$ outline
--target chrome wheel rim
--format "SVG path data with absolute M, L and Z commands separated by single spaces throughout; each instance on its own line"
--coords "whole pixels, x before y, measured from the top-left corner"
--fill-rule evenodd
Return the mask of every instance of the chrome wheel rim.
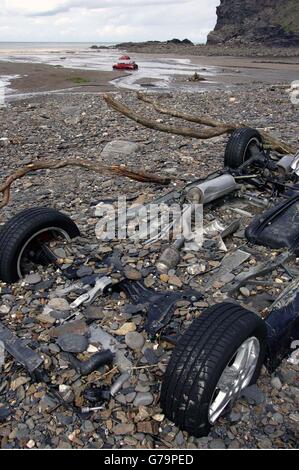
M 239 397 L 242 390 L 248 386 L 256 369 L 260 353 L 260 342 L 256 337 L 252 337 L 243 342 L 225 368 L 215 388 L 209 408 L 209 422 L 213 424 L 228 405 Z
M 249 159 L 251 156 L 250 154 L 251 150 L 251 146 L 254 145 L 261 146 L 261 144 L 259 140 L 255 137 L 253 137 L 248 143 L 244 152 L 243 159 L 242 165 L 243 164 L 247 161 L 245 160 Z
M 31 237 L 27 240 L 19 254 L 17 261 L 17 272 L 20 279 L 23 277 L 22 262 L 23 257 L 26 250 L 29 246 L 32 241 L 39 236 L 44 233 L 49 232 L 55 232 L 59 237 L 59 235 L 66 239 L 67 243 L 68 242 L 70 241 L 70 237 L 67 232 L 60 228 L 56 227 L 48 227 L 37 232 Z

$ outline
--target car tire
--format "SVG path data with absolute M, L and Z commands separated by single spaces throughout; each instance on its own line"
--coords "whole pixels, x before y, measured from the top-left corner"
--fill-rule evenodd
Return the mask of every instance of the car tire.
M 224 162 L 224 166 L 232 169 L 236 169 L 240 167 L 250 156 L 250 145 L 253 143 L 257 143 L 261 148 L 263 143 L 262 138 L 260 134 L 257 130 L 250 128 L 239 128 L 232 133 L 227 144 L 225 152 Z
M 248 383 L 244 380 L 244 388 L 256 382 L 265 357 L 267 332 L 265 322 L 252 312 L 245 309 L 239 305 L 226 302 L 212 307 L 204 311 L 200 317 L 193 322 L 189 328 L 179 339 L 173 351 L 163 380 L 161 392 L 161 406 L 166 417 L 181 429 L 196 437 L 206 436 L 217 419 L 212 422 L 212 407 L 220 392 L 216 390 L 224 371 L 233 359 L 237 352 L 242 350 L 244 344 L 249 344 L 255 338 L 254 342 L 256 355 L 248 356 L 253 360 L 247 379 Z M 220 411 L 219 417 L 223 412 L 225 408 Z
M 16 282 L 20 277 L 19 267 L 18 265 L 21 254 L 27 244 L 31 241 L 40 233 L 51 230 L 54 234 L 55 230 L 70 240 L 80 235 L 79 229 L 73 221 L 67 216 L 51 208 L 38 207 L 24 210 L 19 213 L 10 220 L 1 228 L 0 235 L 0 279 L 5 282 L 10 283 Z

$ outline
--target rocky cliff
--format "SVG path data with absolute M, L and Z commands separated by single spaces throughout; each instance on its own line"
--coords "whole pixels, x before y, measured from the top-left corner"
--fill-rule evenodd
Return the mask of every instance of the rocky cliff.
M 208 36 L 208 44 L 239 43 L 263 43 L 269 45 L 282 46 L 299 45 L 299 0 L 221 0 L 220 4 L 217 8 L 217 23 L 215 29 Z

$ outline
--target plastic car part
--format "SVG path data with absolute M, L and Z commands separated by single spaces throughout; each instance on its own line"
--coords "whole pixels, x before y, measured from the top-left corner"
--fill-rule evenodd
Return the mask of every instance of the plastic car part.
M 105 386 L 100 386 L 102 387 L 92 387 L 88 389 L 85 389 L 83 393 L 84 398 L 91 403 L 103 403 L 111 398 L 110 390 L 109 387 Z
M 24 366 L 27 371 L 34 377 L 36 373 L 39 379 L 42 374 L 42 370 L 43 358 L 37 353 L 28 346 L 25 340 L 17 337 L 11 330 L 6 327 L 0 322 L 0 338 L 9 354 L 19 363 Z
M 250 253 L 242 250 L 237 250 L 231 254 L 226 256 L 222 261 L 220 266 L 218 270 L 204 285 L 207 290 L 212 287 L 215 281 L 218 281 L 222 277 L 228 273 L 230 273 L 246 261 L 251 257 Z
M 0 237 L 0 279 L 6 282 L 11 283 L 16 282 L 22 275 L 22 260 L 27 259 L 33 262 L 39 262 L 46 265 L 47 252 L 44 251 L 40 252 L 42 244 L 56 237 L 58 234 L 66 239 L 70 239 L 80 235 L 79 230 L 75 223 L 67 216 L 51 208 L 39 207 L 24 210 L 16 215 L 1 228 Z M 39 261 L 37 257 L 37 252 L 43 255 Z
M 295 194 L 295 196 L 281 202 L 255 218 L 247 228 L 245 233 L 247 238 L 250 242 L 269 247 L 273 249 L 286 248 L 298 255 L 299 253 L 299 194 Z
M 226 302 L 212 307 L 204 311 L 199 318 L 195 320 L 178 341 L 174 349 L 163 380 L 161 392 L 161 404 L 163 412 L 170 421 L 175 423 L 180 429 L 188 432 L 196 437 L 204 436 L 208 434 L 212 425 L 224 411 L 239 395 L 242 389 L 255 382 L 258 378 L 265 354 L 266 347 L 267 329 L 264 321 L 255 314 L 245 309 L 239 305 Z
M 109 288 L 112 284 L 112 278 L 109 276 L 103 276 L 101 277 L 96 279 L 94 283 L 94 287 L 90 288 L 87 292 L 81 295 L 69 305 L 71 309 L 75 309 L 77 308 L 81 305 L 88 305 L 93 303 L 97 296 L 103 295 Z
M 234 131 L 231 135 L 227 144 L 225 152 L 224 162 L 224 166 L 233 169 L 237 169 L 243 164 L 250 158 L 254 156 L 258 157 L 261 152 L 263 146 L 261 134 L 257 130 L 249 128 L 241 128 Z
M 267 347 L 266 364 L 270 372 L 273 372 L 287 354 L 289 353 L 291 344 L 295 341 L 299 341 L 299 278 L 297 278 L 286 288 L 272 306 L 270 315 L 267 318 L 265 322 L 268 329 L 268 338 Z
M 177 302 L 180 300 L 187 300 L 194 302 L 203 298 L 203 296 L 200 292 L 190 289 L 174 292 L 159 292 L 146 288 L 142 282 L 125 279 L 118 284 L 118 287 L 125 291 L 132 301 L 136 304 L 144 304 L 147 312 L 147 316 L 145 324 L 145 329 L 151 338 L 155 337 L 158 332 L 169 323 Z
M 114 354 L 110 350 L 106 350 L 98 353 L 96 353 L 87 360 L 83 361 L 78 360 L 75 356 L 71 354 L 66 354 L 70 362 L 76 370 L 79 373 L 84 376 L 87 375 L 96 370 L 100 367 L 104 365 L 108 365 L 112 363 L 114 359 Z
M 280 266 L 282 266 L 288 261 L 296 256 L 288 251 L 278 255 L 275 259 L 272 259 L 268 261 L 263 262 L 245 272 L 241 272 L 241 273 L 237 275 L 232 283 L 228 284 L 224 287 L 224 291 L 230 293 L 228 294 L 232 294 L 235 292 L 247 282 L 252 279 L 263 276 L 271 272 Z

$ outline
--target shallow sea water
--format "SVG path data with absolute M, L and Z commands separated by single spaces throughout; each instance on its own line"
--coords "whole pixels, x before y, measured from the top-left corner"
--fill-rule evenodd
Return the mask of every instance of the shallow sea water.
M 151 59 L 141 54 L 134 54 L 130 57 L 137 62 L 139 67 L 137 71 L 129 72 L 127 76 L 118 78 L 109 82 L 117 88 L 123 88 L 133 90 L 144 90 L 149 87 L 152 90 L 162 91 L 181 90 L 193 92 L 203 92 L 209 84 L 209 78 L 214 77 L 217 73 L 217 67 L 204 68 L 194 64 L 189 59 L 175 58 L 165 58 Z M 16 63 L 27 63 L 44 64 L 69 68 L 85 70 L 111 71 L 113 65 L 124 51 L 109 49 L 102 49 L 94 50 L 89 47 L 66 47 L 65 49 L 60 45 L 56 47 L 52 44 L 50 48 L 42 48 L 41 45 L 35 47 L 24 45 L 22 49 L 20 44 L 14 49 L 10 44 L 6 49 L 0 46 L 0 61 L 8 61 Z M 206 82 L 190 83 L 186 80 L 175 80 L 174 77 L 187 77 L 192 75 L 196 72 L 205 78 Z M 13 80 L 13 76 L 7 78 L 0 75 L 0 79 L 2 84 L 2 89 Z M 13 96 L 13 91 L 6 88 L 6 97 Z M 58 93 L 65 93 L 69 90 L 57 90 Z M 17 94 L 15 98 L 25 96 Z

